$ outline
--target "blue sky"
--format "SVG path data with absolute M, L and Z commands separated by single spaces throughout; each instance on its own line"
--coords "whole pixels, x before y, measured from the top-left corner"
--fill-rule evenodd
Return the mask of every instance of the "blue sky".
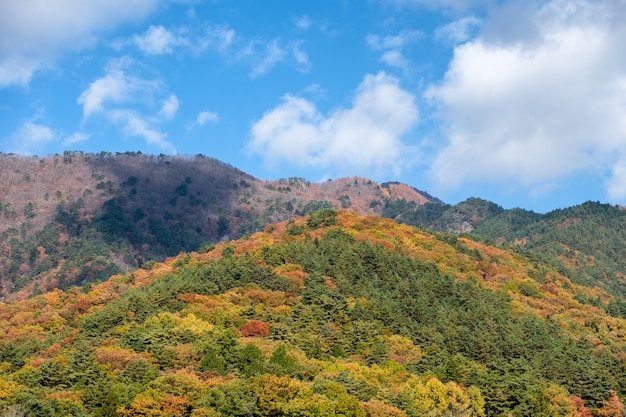
M 264 180 L 298 176 L 317 181 L 358 174 L 379 181 L 402 181 L 453 204 L 475 195 L 508 207 L 521 207 L 542 212 L 591 200 L 626 205 L 626 47 L 626 0 L 319 0 L 313 1 L 243 0 L 0 0 L 0 151 L 41 156 L 70 150 L 205 155 L 220 159 Z

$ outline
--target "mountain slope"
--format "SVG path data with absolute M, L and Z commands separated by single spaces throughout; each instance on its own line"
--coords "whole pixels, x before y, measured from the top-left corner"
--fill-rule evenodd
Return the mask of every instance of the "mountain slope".
M 551 266 L 577 283 L 591 287 L 598 286 L 626 300 L 626 261 L 624 257 L 626 250 L 626 212 L 619 207 L 591 202 L 542 214 L 520 209 L 505 210 L 491 202 L 473 198 L 453 206 L 437 204 L 428 204 L 418 207 L 399 201 L 388 203 L 383 215 L 392 216 L 398 221 L 435 230 L 459 233 L 466 232 L 503 246 L 513 248 L 531 258 L 536 259 Z M 626 316 L 625 306 L 615 304 L 610 307 L 611 313 Z
M 143 269 L 92 286 L 48 293 L 19 303 L 0 304 L 0 362 L 0 405 L 16 415 L 137 416 L 301 415 L 390 416 L 453 415 L 466 416 L 546 416 L 619 415 L 626 386 L 624 369 L 626 321 L 606 315 L 602 309 L 576 301 L 576 294 L 595 295 L 605 304 L 612 299 L 607 293 L 579 286 L 545 265 L 537 266 L 511 251 L 494 248 L 466 238 L 432 234 L 377 217 L 325 210 L 301 219 L 275 225 L 242 241 L 222 242 L 204 253 L 183 254 L 165 264 L 147 263 Z
M 400 183 L 378 184 L 363 178 L 344 178 L 317 184 L 298 178 L 262 181 L 220 161 L 202 156 L 154 156 L 137 153 L 113 154 L 109 153 L 89 154 L 68 151 L 61 155 L 53 155 L 42 158 L 0 154 L 0 241 L 3 257 L 0 269 L 2 294 L 6 297 L 21 297 L 55 288 L 104 279 L 112 274 L 131 270 L 150 260 L 163 260 L 182 251 L 198 250 L 204 245 L 262 230 L 265 225 L 327 207 L 347 208 L 356 212 L 380 214 L 385 203 L 401 198 L 418 205 L 435 199 Z

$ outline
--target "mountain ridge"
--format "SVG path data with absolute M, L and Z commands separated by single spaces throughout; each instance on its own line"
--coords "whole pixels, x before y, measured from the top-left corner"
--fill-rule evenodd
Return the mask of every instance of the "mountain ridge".
M 511 248 L 532 258 L 549 264 L 578 283 L 592 287 L 599 286 L 624 299 L 626 295 L 626 265 L 623 254 L 626 249 L 626 212 L 618 206 L 589 201 L 578 205 L 541 214 L 522 209 L 505 210 L 493 203 L 475 198 L 471 198 L 454 206 L 426 204 L 420 207 L 414 207 L 401 201 L 390 203 L 383 214 L 391 213 L 397 221 L 435 231 L 444 231 L 458 233 L 468 233 L 499 246 Z
M 373 214 L 431 230 L 455 235 L 468 233 L 493 245 L 510 248 L 527 257 L 550 265 L 579 284 L 603 289 L 619 297 L 610 307 L 613 314 L 626 316 L 626 264 L 622 255 L 626 249 L 626 212 L 618 207 L 591 202 L 543 214 L 521 209 L 505 210 L 496 203 L 473 197 L 454 205 L 449 205 L 425 192 L 398 182 L 376 183 L 363 177 L 349 177 L 318 183 L 295 177 L 276 180 L 259 180 L 234 167 L 204 155 L 186 156 L 146 155 L 137 152 L 89 154 L 69 151 L 41 158 L 1 154 L 0 162 L 0 246 L 3 256 L 0 266 L 0 289 L 6 300 L 21 298 L 58 288 L 104 280 L 112 275 L 131 271 L 150 261 L 159 261 L 182 252 L 197 251 L 218 242 L 252 234 L 269 224 L 294 218 L 325 208 L 346 209 L 362 214 Z
M 271 181 L 259 180 L 232 166 L 202 155 L 188 156 L 144 155 L 139 152 L 86 154 L 67 150 L 63 155 L 35 156 L 0 155 L 0 244 L 5 258 L 0 265 L 0 284 L 4 297 L 13 296 L 24 288 L 21 296 L 90 281 L 101 280 L 112 274 L 132 270 L 151 260 L 162 260 L 183 251 L 195 250 L 223 239 L 235 238 L 261 230 L 265 225 L 303 215 L 322 208 L 347 208 L 359 213 L 380 215 L 386 202 L 401 199 L 419 205 L 435 200 L 427 194 L 399 183 L 378 184 L 368 179 L 356 177 L 313 183 L 301 178 L 290 178 Z

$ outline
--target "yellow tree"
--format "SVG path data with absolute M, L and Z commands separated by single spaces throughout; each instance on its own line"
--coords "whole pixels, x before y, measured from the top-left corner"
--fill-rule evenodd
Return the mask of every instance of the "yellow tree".
M 445 384 L 433 376 L 426 376 L 422 377 L 412 376 L 404 385 L 402 392 L 406 398 L 410 401 L 410 406 L 417 414 L 425 416 L 476 417 L 484 417 L 484 406 L 485 402 L 480 392 L 477 388 L 473 387 L 466 389 L 451 381 Z

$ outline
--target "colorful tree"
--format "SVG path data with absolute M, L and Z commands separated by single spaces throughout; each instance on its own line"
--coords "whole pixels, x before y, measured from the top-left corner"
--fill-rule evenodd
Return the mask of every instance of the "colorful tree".
M 626 411 L 617 394 L 615 391 L 611 390 L 610 394 L 608 399 L 603 402 L 603 407 L 597 410 L 597 414 L 601 416 L 612 417 L 622 417 L 626 416 Z
M 485 415 L 484 410 L 484 400 L 479 390 L 472 386 L 468 389 L 464 389 L 452 381 L 445 384 L 433 376 L 425 376 L 423 377 L 411 376 L 404 386 L 402 391 L 403 397 L 409 400 L 407 405 L 416 415 L 426 415 L 433 414 L 441 416 L 468 417 L 482 417 Z

